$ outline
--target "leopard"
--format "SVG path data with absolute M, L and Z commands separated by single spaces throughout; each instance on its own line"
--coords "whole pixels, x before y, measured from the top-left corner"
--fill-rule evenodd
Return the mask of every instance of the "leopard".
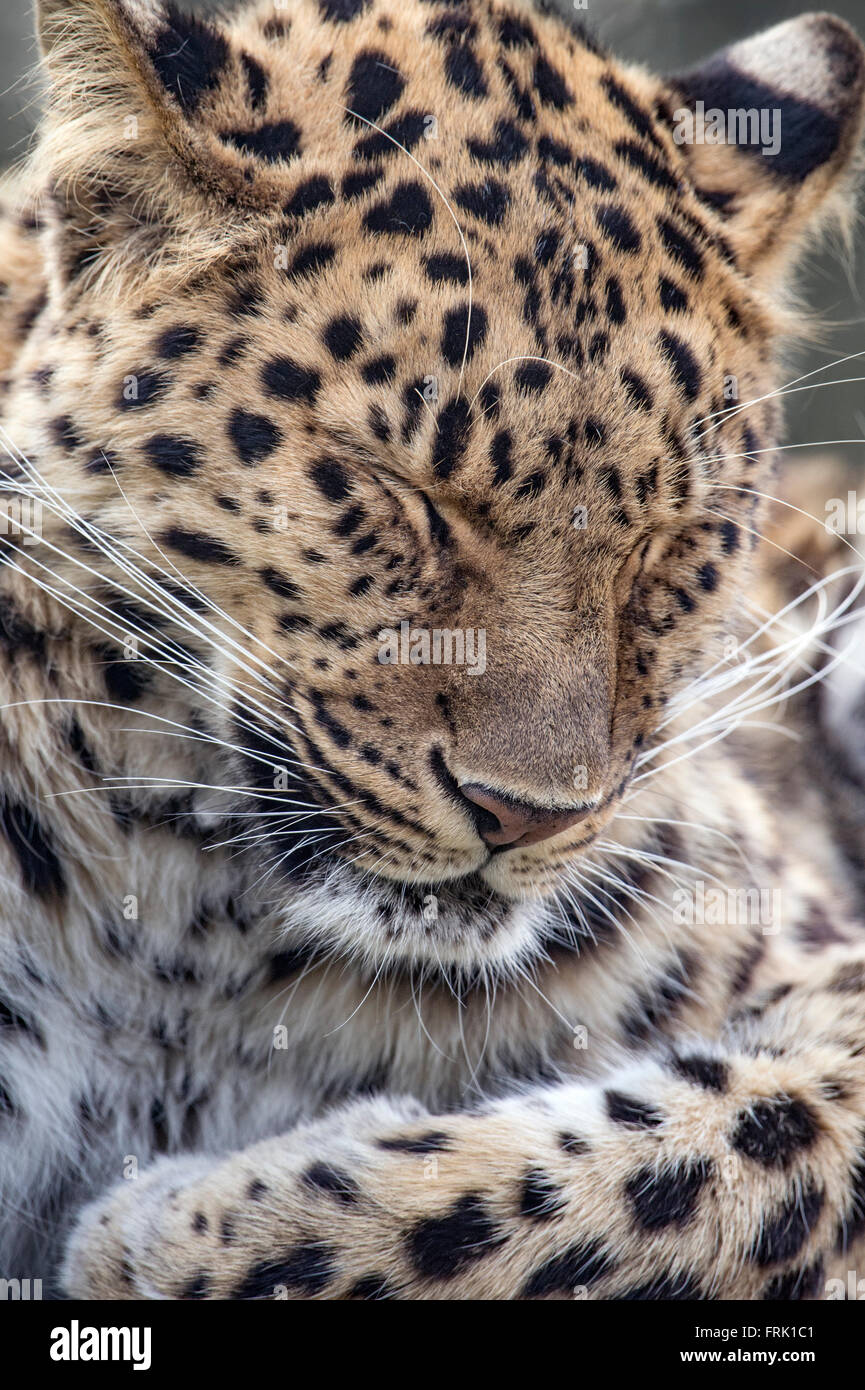
M 830 1296 L 865 1252 L 865 785 L 861 667 L 862 555 L 814 515 L 817 468 L 797 464 L 782 442 L 784 397 L 816 383 L 790 374 L 794 346 L 813 329 L 797 283 L 803 256 L 824 231 L 850 236 L 865 95 L 865 47 L 847 23 L 821 12 L 787 20 L 671 77 L 613 57 L 581 24 L 525 0 L 260 0 L 225 14 L 189 14 L 164 0 L 37 0 L 42 110 L 33 145 L 3 182 L 0 607 L 0 1275 L 41 1281 L 46 1298 L 94 1300 L 812 1300 Z M 781 137 L 767 147 L 739 114 L 770 112 Z

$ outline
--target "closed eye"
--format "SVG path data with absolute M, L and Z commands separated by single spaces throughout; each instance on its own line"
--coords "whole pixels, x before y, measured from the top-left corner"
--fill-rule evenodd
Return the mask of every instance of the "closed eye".
M 451 543 L 451 530 L 446 520 L 437 509 L 429 497 L 421 488 L 416 491 L 421 499 L 427 515 L 431 539 L 441 546 L 445 547 Z
M 664 530 L 660 530 L 643 538 L 635 547 L 619 571 L 615 583 L 615 600 L 621 608 L 626 604 L 637 581 L 641 576 L 652 570 L 667 550 L 669 536 Z
M 621 566 L 615 582 L 615 597 L 617 606 L 622 607 L 626 604 L 635 583 L 643 569 L 645 558 L 650 542 L 647 538 L 634 548 L 625 563 Z

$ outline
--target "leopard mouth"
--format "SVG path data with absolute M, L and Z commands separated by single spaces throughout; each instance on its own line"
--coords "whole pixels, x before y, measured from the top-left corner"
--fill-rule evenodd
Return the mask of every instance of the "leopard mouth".
M 608 817 L 592 818 L 592 827 L 584 826 L 578 840 L 565 841 L 551 852 L 545 843 L 540 853 L 532 844 L 478 844 L 473 848 L 439 848 L 431 838 L 425 864 L 414 872 L 410 864 L 392 864 L 374 851 L 353 854 L 345 848 L 346 833 L 333 812 L 324 812 L 319 816 L 305 818 L 301 835 L 292 827 L 286 836 L 278 832 L 268 837 L 268 856 L 279 866 L 273 878 L 300 885 L 326 882 L 335 872 L 344 872 L 355 882 L 390 893 L 419 898 L 434 897 L 453 906 L 477 901 L 477 895 L 507 903 L 541 900 L 555 893 L 568 863 L 592 845 Z
M 581 839 L 579 847 L 568 846 L 551 860 L 526 855 L 524 846 L 510 845 L 487 847 L 465 867 L 453 864 L 445 857 L 441 867 L 434 873 L 412 874 L 365 864 L 363 860 L 351 865 L 351 870 L 365 881 L 393 886 L 400 891 L 456 902 L 473 901 L 476 891 L 503 902 L 524 902 L 541 900 L 553 894 L 562 880 L 565 862 L 575 858 L 578 852 L 590 846 L 596 838 L 594 834 Z

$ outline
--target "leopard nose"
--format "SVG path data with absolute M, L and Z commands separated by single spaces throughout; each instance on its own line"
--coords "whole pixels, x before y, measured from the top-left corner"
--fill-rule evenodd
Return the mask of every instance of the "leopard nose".
M 591 814 L 594 807 L 589 805 L 568 810 L 551 810 L 508 796 L 496 793 L 481 784 L 467 783 L 459 786 L 460 793 L 470 804 L 470 811 L 482 840 L 491 847 L 520 847 L 535 844 L 552 837 Z

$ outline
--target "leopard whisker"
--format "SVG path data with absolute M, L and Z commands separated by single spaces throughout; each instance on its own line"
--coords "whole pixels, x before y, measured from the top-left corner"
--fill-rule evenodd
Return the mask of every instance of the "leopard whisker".
M 631 820 L 645 823 L 651 825 L 665 825 L 677 828 L 691 829 L 701 832 L 715 835 L 723 841 L 741 857 L 744 864 L 750 869 L 754 868 L 748 860 L 740 843 L 732 836 L 723 831 L 719 827 L 701 822 L 690 822 L 678 819 L 640 815 L 636 815 L 632 813 L 617 812 L 611 823 L 614 827 L 616 820 Z
M 684 881 L 673 874 L 671 868 L 683 869 L 689 875 L 699 874 L 722 884 L 722 881 L 718 876 L 706 871 L 696 868 L 693 864 L 651 851 L 637 849 L 621 845 L 614 841 L 598 840 L 598 847 L 616 855 L 654 866 L 678 888 L 684 887 Z
M 231 624 L 246 642 L 252 637 L 275 660 L 294 669 L 294 663 L 290 662 L 280 653 L 276 652 L 252 634 L 194 584 L 168 556 L 145 525 L 129 500 L 110 462 L 106 457 L 105 462 L 124 501 L 147 539 L 161 557 L 179 578 L 183 586 L 199 600 L 207 604 L 211 611 Z M 142 559 L 134 549 L 133 554 Z M 161 573 L 167 573 L 159 567 Z
M 698 690 L 696 699 L 692 699 L 687 707 L 674 711 L 670 718 L 678 718 L 691 706 L 724 688 L 739 684 L 746 675 L 753 680 L 750 687 L 723 707 L 720 717 L 743 702 L 747 702 L 761 686 L 774 684 L 778 699 L 787 699 L 802 687 L 787 687 L 785 670 L 796 663 L 804 650 L 811 645 L 817 635 L 837 630 L 849 621 L 856 620 L 856 613 L 845 613 L 865 583 L 865 571 L 856 586 L 842 603 L 826 617 L 822 615 L 812 627 L 762 656 L 750 656 L 744 668 L 733 667 L 728 677 L 724 672 L 714 679 L 714 688 Z M 847 660 L 849 650 L 842 653 L 833 652 L 830 666 L 810 674 L 813 679 L 823 679 L 839 660 Z M 766 662 L 768 670 L 754 683 L 753 670 Z M 825 614 L 825 599 L 821 589 L 817 599 L 821 614 Z M 704 725 L 718 721 L 719 712 L 715 711 L 708 716 Z M 746 705 L 746 710 L 764 708 L 764 704 L 755 707 Z M 657 750 L 650 750 L 649 757 Z
M 533 989 L 538 996 L 548 1007 L 554 1015 L 565 1027 L 569 1033 L 573 1032 L 573 1022 L 565 1017 L 546 995 L 527 970 L 519 961 L 514 964 L 514 973 Z
M 712 485 L 722 490 L 732 490 L 747 495 L 755 496 L 794 511 L 813 522 L 822 529 L 826 530 L 826 523 L 804 509 L 783 498 L 738 484 L 724 483 L 719 482 Z M 848 538 L 840 533 L 832 533 L 859 558 L 865 560 L 865 557 Z
M 386 947 L 375 974 L 368 988 L 352 1012 L 338 1025 L 324 1033 L 323 1038 L 332 1036 L 346 1026 L 353 1019 L 369 998 L 388 962 L 389 947 Z
M 624 876 L 613 872 L 608 864 L 599 864 L 586 856 L 581 861 L 581 870 L 598 876 L 601 880 L 618 890 L 617 896 L 607 895 L 618 904 L 618 893 L 626 894 L 635 904 L 644 906 L 648 903 L 653 903 L 660 908 L 668 906 L 658 896 L 628 881 Z M 656 912 L 652 909 L 647 909 L 657 925 L 661 924 Z M 625 908 L 626 914 L 636 927 L 638 923 L 631 913 Z
M 722 454 L 704 456 L 703 463 L 720 463 L 737 459 L 752 459 L 765 454 L 773 455 L 795 449 L 813 449 L 817 447 L 825 447 L 856 444 L 860 445 L 865 444 L 865 436 L 856 438 L 836 439 L 817 441 L 805 441 L 776 444 L 771 447 L 760 448 L 737 452 L 726 452 Z
M 662 901 L 652 895 L 637 890 L 621 876 L 615 873 L 607 866 L 602 866 L 587 858 L 582 858 L 580 865 L 581 874 L 590 874 L 593 879 L 600 879 L 599 883 L 592 882 L 593 889 L 609 900 L 619 912 L 623 912 L 635 929 L 639 930 L 640 925 L 630 910 L 623 904 L 622 897 L 629 898 L 635 906 L 643 908 L 668 940 L 670 936 L 669 930 L 652 907 L 646 905 L 652 901 L 663 907 Z M 644 967 L 648 969 L 650 963 L 641 949 L 636 932 L 624 928 L 627 940 Z M 605 884 L 615 891 L 609 892 Z
M 194 729 L 150 711 L 142 709 L 135 712 L 139 717 L 146 718 L 168 725 L 183 732 L 177 733 L 160 732 L 163 737 L 180 737 L 190 741 L 206 742 L 233 752 L 240 752 L 245 756 L 268 767 L 272 767 L 271 760 L 198 729 Z M 0 706 L 0 710 L 19 708 L 33 708 L 50 705 L 112 709 L 126 714 L 130 713 L 128 706 L 105 701 L 55 697 L 35 700 L 11 701 Z M 124 731 L 140 734 L 156 733 L 152 730 L 135 728 Z M 319 770 L 298 761 L 296 765 L 305 770 Z M 79 789 L 87 792 L 92 788 Z
M 251 719 L 244 718 L 242 713 L 249 707 L 240 697 L 231 708 L 198 684 L 188 680 L 181 674 L 181 670 L 191 670 L 195 672 L 199 669 L 196 665 L 185 661 L 181 663 L 168 663 L 142 658 L 153 669 L 164 672 L 180 685 L 203 699 L 211 705 L 225 713 L 233 716 L 238 723 L 254 734 L 259 732 L 260 723 L 254 722 L 259 719 L 264 707 L 251 709 Z M 99 623 L 88 610 L 86 604 L 72 602 L 68 597 L 37 577 L 28 573 L 18 565 L 6 558 L 1 561 L 6 567 L 23 574 L 32 583 L 42 591 L 48 593 L 59 603 L 68 610 L 82 617 L 106 637 L 113 641 L 117 640 L 116 634 Z M 225 747 L 234 747 L 198 730 L 190 732 L 189 736 L 197 735 L 200 741 L 220 743 Z M 110 702 L 82 701 L 70 701 L 71 704 L 90 704 L 108 707 Z M 272 716 L 268 716 L 274 728 L 281 732 L 282 728 Z M 200 667 L 207 678 L 212 678 L 213 674 L 207 667 Z M 30 701 L 29 704 L 53 703 L 49 700 L 44 701 Z M 258 759 L 271 766 L 272 759 Z M 117 709 L 127 709 L 127 707 L 117 705 Z M 259 757 L 249 752 L 248 757 Z M 140 714 L 149 714 L 141 709 Z M 95 600 L 98 607 L 104 607 Z M 234 751 L 246 751 L 235 748 Z M 179 669 L 171 669 L 172 665 Z
M 758 539 L 762 542 L 800 564 L 814 575 L 819 575 L 818 571 L 812 566 L 781 545 L 754 528 L 745 525 L 742 521 L 730 517 L 714 508 L 707 506 L 703 506 L 702 510 L 725 521 L 731 522 L 742 530 Z
M 738 403 L 723 410 L 705 416 L 695 421 L 696 426 L 718 417 L 731 417 L 740 411 L 773 398 L 778 392 L 797 385 L 801 382 L 806 381 L 823 371 L 830 370 L 847 362 L 865 356 L 865 349 L 857 352 L 845 355 L 802 374 L 792 379 L 781 387 L 768 392 L 746 403 Z
M 111 537 L 79 516 L 56 491 L 33 467 L 23 454 L 15 449 L 0 426 L 0 441 L 14 462 L 25 469 L 36 484 L 35 488 L 21 488 L 20 480 L 0 471 L 0 475 L 16 493 L 22 493 L 42 505 L 47 505 L 51 511 L 85 539 L 87 543 L 95 546 L 128 577 L 132 577 L 144 591 L 144 595 L 123 585 L 118 587 L 126 597 L 146 602 L 154 613 L 179 622 L 183 630 L 198 638 L 209 642 L 212 649 L 233 660 L 261 681 L 261 672 L 249 671 L 245 664 L 248 648 L 219 633 L 222 643 L 228 641 L 234 650 L 230 652 L 212 637 L 218 630 L 122 555 L 118 545 L 145 563 L 139 553 L 125 541 L 115 543 Z M 57 554 L 99 580 L 107 578 L 80 559 L 41 537 L 22 523 L 21 528 Z M 246 640 L 260 643 L 258 639 L 207 599 L 210 607 L 238 629 Z M 61 582 L 80 592 L 72 582 L 34 561 Z M 260 667 L 278 682 L 279 678 L 261 659 L 254 658 Z M 116 621 L 108 608 L 97 600 L 87 597 L 110 615 L 110 621 Z M 157 639 L 139 629 L 139 634 L 144 636 L 152 646 Z M 169 578 L 168 573 L 155 564 L 154 569 Z M 184 579 L 185 586 L 193 593 L 198 591 Z M 22 571 L 27 578 L 32 578 L 27 571 Z M 118 623 L 121 632 L 126 630 Z
M 164 672 L 183 685 L 227 713 L 233 712 L 201 687 L 191 683 L 178 673 L 181 669 L 201 673 L 205 679 L 218 682 L 231 688 L 231 681 L 219 676 L 203 663 L 189 660 L 188 655 L 176 648 L 182 659 L 178 660 L 171 648 L 162 637 L 155 637 L 133 621 L 121 625 L 110 608 L 32 555 L 26 557 L 30 563 L 36 565 L 79 597 L 77 602 L 5 555 L 0 558 L 0 564 L 17 573 L 53 598 L 68 610 L 83 618 L 99 632 L 113 642 L 123 641 L 130 633 L 144 639 L 145 646 L 162 647 L 170 653 L 170 663 L 160 662 L 144 654 L 140 659 L 153 668 Z M 83 562 L 67 554 L 51 542 L 43 539 L 40 543 L 99 578 L 103 577 Z M 257 701 L 261 713 L 278 729 L 278 724 L 273 715 Z M 124 590 L 130 596 L 140 600 L 140 595 Z M 240 697 L 248 703 L 248 697 L 241 690 Z M 249 724 L 251 731 L 256 732 L 255 725 Z M 23 527 L 30 533 L 35 535 L 31 528 Z M 19 546 L 13 548 L 18 553 L 22 553 Z M 169 669 L 173 664 L 178 670 Z M 113 626 L 105 626 L 106 621 Z
M 745 660 L 730 668 L 726 658 L 718 660 L 697 677 L 675 698 L 670 715 L 656 727 L 660 730 L 683 717 L 688 709 L 747 679 L 752 682 L 750 689 L 723 708 L 721 715 L 740 700 L 745 700 L 754 693 L 753 672 L 762 666 L 769 668 L 757 683 L 757 687 L 774 680 L 781 691 L 785 685 L 784 669 L 796 661 L 817 636 L 835 630 L 855 615 L 847 613 L 865 584 L 865 573 L 851 566 L 821 578 L 758 628 L 739 650 L 743 653 L 761 636 L 797 606 L 811 597 L 817 597 L 818 615 L 811 628 L 761 654 L 748 654 Z M 831 582 L 854 573 L 859 579 L 848 595 L 826 616 L 825 590 Z M 656 746 L 638 758 L 638 766 L 656 755 L 661 749 Z M 715 711 L 708 717 L 709 721 L 716 721 L 720 713 Z M 691 734 L 702 726 L 696 725 Z
M 711 434 L 715 434 L 739 414 L 752 406 L 774 399 L 782 400 L 788 396 L 802 392 L 812 393 L 825 388 L 854 384 L 865 381 L 865 376 L 853 376 L 802 386 L 781 387 L 763 396 L 730 408 L 730 412 L 722 412 L 723 417 L 707 429 L 694 435 L 695 443 L 700 443 Z M 694 428 L 700 425 L 701 421 L 694 421 Z
M 627 929 L 604 903 L 600 902 L 579 874 L 577 866 L 569 865 L 565 874 L 565 883 L 571 882 L 578 887 L 583 896 L 609 920 L 617 930 L 628 936 Z M 589 936 L 595 946 L 597 944 L 597 940 L 589 928 Z M 569 901 L 573 901 L 569 895 Z
M 454 1063 L 456 1058 L 445 1052 L 430 1034 L 422 1015 L 422 994 L 424 979 L 423 974 L 417 975 L 417 983 L 420 988 L 420 996 L 416 991 L 416 979 L 415 970 L 409 972 L 409 984 L 411 996 L 421 1032 L 436 1052 L 450 1063 Z
M 271 843 L 273 834 L 277 832 L 281 836 L 308 834 L 308 827 L 296 826 L 297 822 L 307 820 L 318 814 L 318 808 L 313 808 L 291 812 L 283 816 L 275 816 L 267 828 L 255 827 L 238 833 L 214 844 L 208 845 L 208 850 L 214 850 L 235 844 L 248 843 Z M 328 830 L 321 834 L 330 834 Z
M 861 619 L 861 610 L 855 610 L 840 617 L 832 626 L 832 631 L 836 632 L 849 623 L 859 623 Z M 814 636 L 811 643 L 821 654 L 831 656 L 835 655 L 836 649 L 824 642 L 821 638 Z M 848 656 L 849 664 L 860 673 L 865 674 L 865 666 L 861 666 L 854 660 Z M 800 664 L 813 675 L 821 668 L 813 667 L 803 659 Z M 760 618 L 767 616 L 767 612 L 751 601 L 748 606 L 756 609 Z

